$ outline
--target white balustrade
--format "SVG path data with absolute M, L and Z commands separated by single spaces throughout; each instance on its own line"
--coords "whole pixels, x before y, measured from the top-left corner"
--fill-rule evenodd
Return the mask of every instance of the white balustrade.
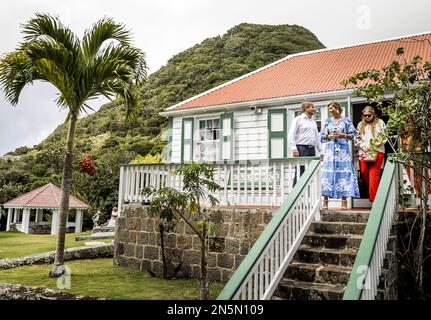
M 218 299 L 223 300 L 229 299 L 242 300 L 265 300 L 271 298 L 289 264 L 296 252 L 312 221 L 319 218 L 321 194 L 320 177 L 321 172 L 320 161 L 314 160 L 304 174 L 302 181 L 298 181 L 298 185 L 279 208 L 266 228 L 220 294 Z
M 406 182 L 403 186 L 403 190 L 404 194 L 409 195 L 410 199 L 410 205 L 415 206 L 420 204 L 420 200 L 421 194 L 416 194 L 422 190 L 426 190 L 426 185 L 425 180 L 421 177 L 415 177 L 415 171 L 412 166 L 400 166 L 403 174 L 403 178 L 402 180 Z M 431 177 L 431 169 L 423 168 L 423 176 L 427 177 L 427 178 Z M 428 192 L 428 201 L 431 202 L 431 192 Z M 408 164 L 413 164 L 411 160 Z
M 221 205 L 258 205 L 279 206 L 292 190 L 296 170 L 299 179 L 300 166 L 307 167 L 312 158 L 288 158 L 290 159 L 245 161 L 232 163 L 214 163 L 214 181 L 220 185 L 221 189 L 214 194 L 219 200 Z M 178 168 L 181 164 L 145 164 L 141 165 L 121 165 L 119 193 L 119 204 L 147 202 L 151 200 L 142 195 L 142 189 L 149 186 L 159 188 L 163 186 L 182 190 L 182 180 L 180 176 L 171 174 L 172 169 Z
M 395 216 L 398 209 L 398 196 L 399 192 L 398 173 L 396 169 L 396 165 L 388 160 L 386 163 L 384 172 L 379 187 L 367 224 L 363 237 L 343 298 L 345 300 L 374 300 L 376 295 L 389 238 Z
M 377 288 L 379 284 L 383 264 L 386 253 L 387 246 L 393 222 L 398 206 L 398 183 L 396 177 L 396 172 L 394 172 L 394 176 L 392 179 L 383 215 L 373 253 L 371 261 L 366 273 L 364 286 L 361 295 L 361 300 L 374 300 L 377 293 Z

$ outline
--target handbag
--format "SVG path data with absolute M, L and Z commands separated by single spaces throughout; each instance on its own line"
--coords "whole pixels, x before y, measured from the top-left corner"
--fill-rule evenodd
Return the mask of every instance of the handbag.
M 367 153 L 363 154 L 360 158 L 360 160 L 367 162 L 375 162 L 377 159 L 377 154 L 373 153 Z

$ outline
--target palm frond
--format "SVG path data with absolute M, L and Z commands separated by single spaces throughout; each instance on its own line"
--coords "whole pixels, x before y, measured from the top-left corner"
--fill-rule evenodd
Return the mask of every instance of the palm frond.
M 29 20 L 30 21 L 22 25 L 23 29 L 23 33 L 25 34 L 24 39 L 27 43 L 41 38 L 50 38 L 62 45 L 67 49 L 73 51 L 77 53 L 80 46 L 79 41 L 72 31 L 61 23 L 58 17 L 54 17 L 48 14 L 40 13 L 36 13 L 36 17 Z
M 129 31 L 125 29 L 124 25 L 115 23 L 111 18 L 104 18 L 95 23 L 91 29 L 85 31 L 84 36 L 82 42 L 82 51 L 84 56 L 87 60 L 96 55 L 102 47 L 105 42 L 109 40 L 115 40 L 119 42 L 122 47 L 129 47 L 131 43 L 131 35 Z
M 60 91 L 56 102 L 62 108 L 68 108 L 71 113 L 76 115 L 88 108 L 86 101 L 102 95 L 109 98 L 118 97 L 124 100 L 128 120 L 137 115 L 140 108 L 138 103 L 141 86 L 145 82 L 147 74 L 145 55 L 141 50 L 131 45 L 131 34 L 122 24 L 118 24 L 108 17 L 97 22 L 90 30 L 86 31 L 82 41 L 78 40 L 72 32 L 60 22 L 58 18 L 45 14 L 36 14 L 35 18 L 23 25 L 24 41 L 20 46 L 18 50 L 8 55 L 0 61 L 0 81 L 7 98 L 12 104 L 16 104 L 23 87 L 27 84 L 31 84 L 35 80 L 43 80 L 49 82 Z
M 30 59 L 24 50 L 18 50 L 8 54 L 0 61 L 0 82 L 4 90 L 6 99 L 12 104 L 15 105 L 18 103 L 20 94 L 25 85 L 32 83 L 34 79 L 39 78 L 39 76 Z

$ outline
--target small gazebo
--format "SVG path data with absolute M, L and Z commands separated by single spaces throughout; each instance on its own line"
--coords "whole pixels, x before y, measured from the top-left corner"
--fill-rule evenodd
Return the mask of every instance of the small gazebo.
M 26 233 L 32 233 L 29 231 L 41 226 L 50 227 L 50 234 L 57 234 L 59 225 L 59 213 L 61 189 L 51 183 L 49 183 L 34 190 L 9 201 L 3 207 L 8 209 L 6 231 L 10 230 L 13 223 L 17 230 Z M 75 233 L 82 232 L 83 212 L 89 206 L 70 194 L 69 209 L 76 209 L 75 222 L 67 222 L 66 228 L 71 227 L 75 227 Z M 52 218 L 47 221 L 43 221 L 43 210 L 52 210 Z M 30 218 L 34 214 L 34 220 Z

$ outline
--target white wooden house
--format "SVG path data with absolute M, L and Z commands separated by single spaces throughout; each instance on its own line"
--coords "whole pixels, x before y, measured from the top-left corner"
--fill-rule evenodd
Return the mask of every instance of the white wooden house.
M 357 124 L 364 99 L 353 95 L 354 85 L 345 87 L 339 83 L 356 73 L 370 69 L 379 69 L 393 61 L 401 59 L 395 55 L 396 48 L 405 47 L 406 57 L 420 55 L 424 58 L 429 58 L 431 50 L 429 42 L 431 34 L 425 34 L 337 48 L 324 49 L 294 54 L 200 94 L 166 109 L 162 115 L 170 118 L 170 161 L 175 162 L 191 161 L 248 160 L 289 157 L 291 154 L 287 147 L 287 132 L 292 119 L 300 113 L 300 104 L 306 100 L 314 102 L 317 107 L 316 121 L 323 121 L 327 116 L 326 104 L 336 99 L 344 105 L 345 113 Z
M 431 34 L 427 33 L 405 37 L 343 47 L 311 51 L 291 55 L 259 69 L 216 87 L 166 109 L 161 114 L 169 118 L 168 135 L 168 162 L 179 163 L 190 161 L 267 161 L 291 157 L 291 151 L 288 146 L 287 133 L 293 118 L 301 113 L 300 106 L 303 101 L 312 101 L 316 108 L 315 118 L 320 129 L 320 123 L 328 117 L 326 105 L 336 99 L 343 105 L 345 115 L 351 118 L 355 125 L 360 121 L 360 112 L 366 104 L 365 99 L 354 95 L 354 86 L 343 87 L 340 82 L 356 73 L 374 68 L 378 69 L 399 58 L 395 53 L 397 48 L 404 47 L 407 58 L 419 55 L 429 59 L 431 52 L 428 42 L 431 38 Z M 367 205 L 368 201 L 356 201 L 357 206 Z M 256 179 L 263 178 L 256 175 Z
M 409 36 L 343 47 L 318 50 L 289 55 L 282 59 L 216 87 L 166 109 L 160 114 L 169 118 L 168 129 L 167 163 L 177 164 L 189 161 L 213 161 L 220 165 L 217 169 L 220 182 L 225 184 L 221 202 L 228 204 L 255 204 L 280 205 L 284 196 L 290 192 L 296 166 L 308 163 L 308 159 L 292 159 L 287 139 L 288 130 L 293 118 L 301 113 L 300 106 L 303 101 L 312 101 L 316 108 L 315 119 L 319 126 L 328 116 L 326 105 L 330 102 L 336 100 L 342 104 L 346 116 L 350 117 L 355 125 L 360 121 L 361 110 L 366 104 L 365 98 L 354 96 L 355 85 L 344 87 L 340 82 L 359 72 L 374 68 L 379 69 L 393 61 L 402 59 L 395 54 L 397 48 L 404 47 L 407 59 L 419 55 L 426 59 L 431 59 L 430 33 Z M 143 201 L 139 190 L 152 179 L 135 166 L 123 166 L 119 206 L 124 202 Z M 278 188 L 250 191 L 245 190 L 240 184 L 251 184 L 251 181 L 230 183 L 243 178 L 258 181 L 272 180 L 272 174 Z M 352 206 L 369 206 L 368 200 L 348 204 Z M 254 196 L 269 193 L 265 199 L 257 201 Z M 164 172 L 168 169 L 159 167 L 160 172 Z M 157 170 L 154 165 L 150 171 Z M 236 189 L 237 195 L 232 194 Z
M 367 105 L 365 99 L 354 95 L 355 86 L 343 87 L 340 82 L 359 72 L 371 69 L 379 69 L 400 58 L 394 52 L 403 46 L 407 60 L 419 55 L 426 60 L 431 60 L 431 33 L 410 36 L 344 47 L 319 50 L 290 55 L 280 60 L 168 108 L 160 114 L 169 118 L 167 163 L 147 165 L 122 165 L 120 173 L 119 198 L 120 213 L 123 205 L 149 201 L 140 192 L 144 186 L 158 187 L 163 185 L 181 189 L 182 185 L 181 177 L 172 175 L 170 170 L 185 162 L 196 161 L 214 162 L 215 178 L 222 188 L 216 195 L 222 205 L 267 206 L 280 206 L 265 229 L 220 295 L 219 299 L 270 299 L 313 222 L 320 219 L 320 158 L 293 158 L 288 147 L 287 134 L 293 118 L 300 113 L 300 106 L 303 101 L 313 101 L 317 110 L 315 118 L 319 124 L 328 117 L 326 105 L 335 99 L 342 104 L 346 116 L 350 117 L 355 125 L 359 122 L 362 108 Z M 402 167 L 387 161 L 375 202 L 369 213 L 369 217 L 346 288 L 341 288 L 345 299 L 375 299 L 392 224 L 398 210 L 398 196 L 403 191 L 400 187 Z M 293 178 L 301 165 L 308 167 L 294 187 Z M 359 201 L 350 203 L 350 207 L 363 206 L 367 203 Z M 358 287 L 359 281 L 367 281 L 367 287 Z M 346 239 L 351 236 L 337 235 Z

